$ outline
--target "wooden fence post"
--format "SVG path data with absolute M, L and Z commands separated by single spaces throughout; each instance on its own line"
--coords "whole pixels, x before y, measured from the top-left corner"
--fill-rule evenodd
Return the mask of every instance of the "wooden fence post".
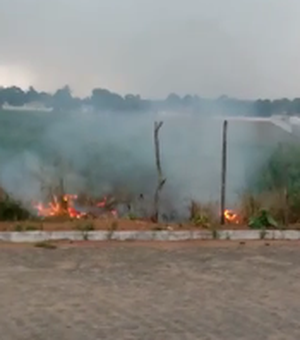
M 225 218 L 224 214 L 226 201 L 226 184 L 227 164 L 227 139 L 228 121 L 224 119 L 223 126 L 222 147 L 222 159 L 221 180 L 221 212 L 220 221 L 221 225 L 225 225 Z

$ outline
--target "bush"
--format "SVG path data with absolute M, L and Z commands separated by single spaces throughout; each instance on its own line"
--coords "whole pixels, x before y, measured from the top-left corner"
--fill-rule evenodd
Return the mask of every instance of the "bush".
M 285 212 L 284 210 L 285 206 L 284 197 L 283 193 L 279 191 L 274 190 L 272 191 L 267 191 L 260 193 L 256 194 L 249 192 L 245 193 L 240 199 L 240 205 L 238 210 L 240 217 L 241 223 L 248 224 L 253 217 L 260 215 L 261 211 L 266 211 L 277 221 L 282 224 L 284 222 Z
M 20 203 L 14 200 L 9 196 L 5 194 L 0 199 L 0 220 L 5 221 L 16 221 L 29 219 L 31 216 L 30 212 L 23 207 Z
M 252 210 L 251 214 L 255 214 L 260 209 L 267 209 L 276 220 L 280 221 L 284 221 L 284 210 L 287 203 L 289 222 L 294 223 L 300 222 L 300 145 L 292 144 L 286 144 L 278 146 L 255 175 L 254 179 L 250 188 L 248 197 L 243 200 L 249 203 L 243 202 L 244 208 L 247 207 L 248 211 L 245 215 L 250 216 L 250 211 L 252 205 Z
M 218 208 L 216 204 L 212 204 L 208 203 L 206 204 L 202 204 L 193 200 L 192 200 L 189 208 L 190 212 L 190 218 L 189 218 L 191 223 L 197 226 L 200 226 L 205 228 L 209 228 L 213 225 L 218 224 L 218 213 L 217 215 Z
M 251 217 L 248 223 L 249 227 L 253 229 L 259 229 L 272 228 L 276 228 L 278 227 L 278 223 L 277 222 L 270 213 L 266 210 L 263 209 L 259 211 L 259 213 L 254 216 Z
M 287 187 L 289 193 L 300 193 L 300 145 L 288 144 L 283 145 L 279 145 L 270 156 L 259 170 L 258 176 L 256 177 L 255 184 L 255 189 L 261 192 L 266 191 L 273 191 L 271 190 Z

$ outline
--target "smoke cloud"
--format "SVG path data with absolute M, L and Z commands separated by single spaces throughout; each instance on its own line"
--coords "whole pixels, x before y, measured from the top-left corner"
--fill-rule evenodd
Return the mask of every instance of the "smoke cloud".
M 162 120 L 164 124 L 160 131 L 160 143 L 162 168 L 167 181 L 163 191 L 162 204 L 167 213 L 173 210 L 182 217 L 186 217 L 191 198 L 203 202 L 218 201 L 220 197 L 222 125 L 224 117 L 204 118 L 196 115 L 145 113 L 134 114 L 126 113 L 72 113 L 66 114 L 44 113 L 6 113 L 12 126 L 19 118 L 22 122 L 15 135 L 7 133 L 11 127 L 6 125 L 6 134 L 2 131 L 2 148 L 0 152 L 0 185 L 15 198 L 30 206 L 30 202 L 44 199 L 49 188 L 55 188 L 59 183 L 59 179 L 63 179 L 65 192 L 72 194 L 82 193 L 99 197 L 106 194 L 115 194 L 126 193 L 134 200 L 142 193 L 148 203 L 148 207 L 152 206 L 157 180 L 155 161 L 153 129 L 154 121 Z M 234 204 L 241 192 L 246 188 L 248 178 L 254 170 L 263 160 L 272 145 L 272 141 L 267 137 L 258 141 L 257 137 L 261 134 L 253 124 L 229 122 L 228 137 L 228 166 L 227 199 L 228 205 Z M 264 137 L 267 131 L 264 127 Z
M 87 95 L 91 89 L 100 86 L 122 94 L 129 93 L 139 93 L 144 97 L 164 97 L 172 91 L 182 95 L 189 93 L 217 97 L 224 94 L 234 97 L 254 98 L 261 97 L 298 97 L 300 74 L 298 63 L 300 57 L 299 38 L 299 18 L 300 4 L 299 0 L 193 0 L 186 1 L 168 0 L 0 0 L 0 37 L 1 45 L 0 68 L 0 82 L 6 85 L 34 86 L 48 91 L 52 91 L 68 83 L 77 95 Z

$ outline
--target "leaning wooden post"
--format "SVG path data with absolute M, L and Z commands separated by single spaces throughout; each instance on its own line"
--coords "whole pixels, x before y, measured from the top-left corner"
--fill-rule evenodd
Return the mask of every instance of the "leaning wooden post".
M 226 183 L 227 163 L 227 133 L 228 121 L 224 119 L 223 127 L 222 148 L 222 159 L 221 180 L 221 212 L 220 221 L 221 225 L 225 225 L 225 218 L 224 214 L 226 201 Z
M 154 127 L 154 136 L 155 152 L 155 156 L 158 179 L 157 186 L 154 196 L 154 209 L 152 217 L 152 221 L 156 223 L 159 221 L 159 205 L 160 193 L 167 179 L 163 177 L 163 175 L 161 167 L 160 157 L 159 136 L 159 131 L 163 124 L 162 120 L 161 122 L 155 122 Z

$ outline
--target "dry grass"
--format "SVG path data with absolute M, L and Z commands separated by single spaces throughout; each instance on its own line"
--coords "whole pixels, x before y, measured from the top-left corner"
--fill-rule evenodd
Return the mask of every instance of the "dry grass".
M 147 220 L 135 220 L 133 221 L 126 218 L 114 219 L 116 218 L 106 218 L 108 219 L 72 220 L 67 220 L 63 221 L 48 219 L 42 221 L 36 220 L 27 220 L 15 222 L 5 221 L 0 221 L 0 231 L 26 231 L 41 230 L 46 232 L 49 231 L 78 231 L 85 233 L 95 230 L 96 231 L 100 230 L 105 231 L 112 230 L 125 231 L 134 230 L 138 231 L 161 230 L 198 230 L 199 226 L 192 225 L 189 223 L 181 223 L 183 224 L 175 223 L 161 223 L 157 224 Z
M 282 191 L 276 190 L 267 192 L 256 195 L 250 193 L 246 193 L 241 196 L 239 205 L 237 210 L 240 216 L 241 223 L 247 224 L 250 218 L 258 215 L 260 211 L 265 210 L 269 212 L 271 216 L 279 222 L 283 222 L 284 220 L 285 199 Z
M 49 241 L 41 241 L 34 244 L 34 246 L 38 248 L 51 249 L 56 249 L 57 247 L 57 246 Z
M 41 219 L 31 216 L 29 212 L 24 209 L 20 203 L 15 201 L 10 197 L 0 188 L 0 230 L 14 231 L 45 230 L 96 230 L 111 230 L 111 224 L 117 221 L 109 215 L 104 214 L 101 218 L 94 218 L 90 217 L 79 221 L 73 221 L 67 216 L 57 216 Z M 174 221 L 167 224 L 154 224 L 145 219 L 139 219 L 131 212 L 124 218 L 117 219 L 118 226 L 118 230 L 162 230 L 170 228 L 171 230 L 200 228 L 213 229 L 219 227 L 219 206 L 217 202 L 213 202 L 205 203 L 192 200 L 189 207 L 189 223 L 177 224 L 181 221 Z M 280 224 L 284 221 L 285 209 L 286 204 L 284 195 L 282 190 L 274 190 L 254 195 L 248 192 L 241 195 L 239 201 L 234 210 L 239 216 L 239 224 L 235 227 L 240 228 L 247 226 L 250 219 L 259 215 L 262 210 L 265 210 Z M 294 224 L 299 223 L 300 219 L 300 201 L 299 196 L 290 198 L 288 209 L 289 223 Z
M 217 203 L 201 203 L 194 200 L 192 200 L 189 208 L 190 212 L 190 222 L 197 226 L 205 228 L 210 228 L 218 224 L 218 207 Z

